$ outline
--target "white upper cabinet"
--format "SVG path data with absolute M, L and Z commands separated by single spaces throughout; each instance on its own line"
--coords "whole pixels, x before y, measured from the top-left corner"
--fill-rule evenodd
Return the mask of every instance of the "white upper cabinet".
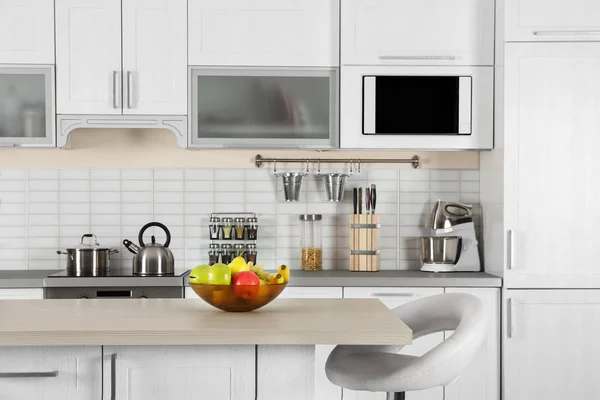
M 122 0 L 56 0 L 57 52 L 57 108 L 59 114 L 75 114 L 182 115 L 187 114 L 187 55 L 186 0 Z
M 506 41 L 600 41 L 600 2 L 596 0 L 505 0 L 506 36 Z
M 339 0 L 189 0 L 189 65 L 238 66 L 339 66 Z
M 0 63 L 21 64 L 54 64 L 54 0 L 0 0 Z
M 187 0 L 123 0 L 123 79 L 124 95 L 123 114 L 187 114 Z
M 600 283 L 600 270 L 594 260 L 600 247 L 600 238 L 597 227 L 600 223 L 600 186 L 597 182 L 600 171 L 600 158 L 597 153 L 600 146 L 600 43 L 506 43 L 505 70 L 505 137 L 504 141 L 505 189 L 505 218 L 507 241 L 505 284 L 511 287 L 532 288 L 573 287 L 597 287 Z
M 494 65 L 494 0 L 343 0 L 341 8 L 341 60 L 344 65 Z
M 57 114 L 121 114 L 121 0 L 56 0 L 56 42 Z
M 508 299 L 506 306 L 508 313 L 506 335 L 503 340 L 504 359 L 503 396 L 505 400 L 562 400 L 567 399 L 588 400 L 597 399 L 600 392 L 600 381 L 598 377 L 600 362 L 600 290 L 508 290 L 506 295 Z

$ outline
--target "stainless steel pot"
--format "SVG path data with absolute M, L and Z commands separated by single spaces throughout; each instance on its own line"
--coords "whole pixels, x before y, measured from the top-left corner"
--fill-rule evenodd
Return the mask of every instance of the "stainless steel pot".
M 96 236 L 92 234 L 84 234 L 81 239 L 80 245 L 74 248 L 68 248 L 65 250 L 58 250 L 57 254 L 62 254 L 67 255 L 66 264 L 66 269 L 75 276 L 94 276 L 100 274 L 109 270 L 110 266 L 110 255 L 118 253 L 117 249 L 106 248 L 100 246 Z M 84 243 L 84 238 L 93 238 L 93 243 L 89 244 Z
M 421 237 L 421 259 L 424 264 L 456 264 L 459 258 L 462 245 L 462 238 L 457 236 L 444 236 L 442 237 Z

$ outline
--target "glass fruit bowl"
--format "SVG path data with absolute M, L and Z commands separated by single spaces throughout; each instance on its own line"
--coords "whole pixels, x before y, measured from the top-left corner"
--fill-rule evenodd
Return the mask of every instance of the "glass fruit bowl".
M 190 283 L 191 287 L 198 296 L 211 305 L 224 311 L 233 312 L 246 312 L 255 310 L 264 306 L 277 298 L 287 285 L 288 283 L 259 285 L 222 285 L 200 284 Z

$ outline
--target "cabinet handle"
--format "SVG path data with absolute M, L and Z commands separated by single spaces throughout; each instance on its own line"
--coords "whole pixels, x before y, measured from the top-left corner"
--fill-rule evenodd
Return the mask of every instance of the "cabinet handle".
M 111 355 L 111 400 L 116 400 L 116 368 L 117 354 L 115 353 Z
M 24 372 L 4 373 L 0 373 L 0 378 L 32 378 L 53 377 L 57 377 L 59 373 L 56 369 L 55 371 L 41 372 Z
M 508 230 L 507 233 L 507 244 L 508 242 L 507 251 L 507 264 L 506 262 L 507 269 L 511 270 L 515 268 L 515 263 L 514 256 L 516 248 L 516 243 L 515 239 L 516 233 L 512 230 Z
M 371 296 L 374 297 L 414 297 L 418 295 L 414 293 L 413 293 L 371 293 Z
M 446 56 L 424 55 L 419 56 L 403 55 L 380 55 L 377 57 L 381 60 L 444 60 L 448 61 L 455 60 L 458 58 L 455 56 Z
M 600 30 L 588 30 L 584 31 L 566 30 L 559 30 L 555 31 L 532 31 L 533 36 L 575 36 L 596 35 L 600 35 Z
M 132 110 L 133 106 L 133 75 L 131 71 L 127 71 L 127 108 Z
M 511 298 L 507 298 L 507 334 L 508 338 L 513 338 L 515 334 L 516 330 L 516 311 L 513 309 L 516 305 L 516 301 Z
M 119 103 L 120 94 L 119 96 L 120 91 L 119 89 L 121 85 L 120 86 L 119 77 L 119 71 L 113 71 L 113 108 L 116 109 L 120 108 L 120 101 Z

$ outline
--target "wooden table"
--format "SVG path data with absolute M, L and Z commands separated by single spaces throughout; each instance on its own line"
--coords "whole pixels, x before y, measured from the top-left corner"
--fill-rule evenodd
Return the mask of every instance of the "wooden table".
M 84 299 L 80 300 L 7 300 L 0 302 L 0 346 L 127 345 L 188 345 L 247 344 L 256 345 L 379 344 L 411 344 L 412 331 L 377 299 L 279 299 L 259 310 L 246 313 L 229 313 L 206 307 L 201 300 L 167 299 L 103 299 L 97 300 Z

